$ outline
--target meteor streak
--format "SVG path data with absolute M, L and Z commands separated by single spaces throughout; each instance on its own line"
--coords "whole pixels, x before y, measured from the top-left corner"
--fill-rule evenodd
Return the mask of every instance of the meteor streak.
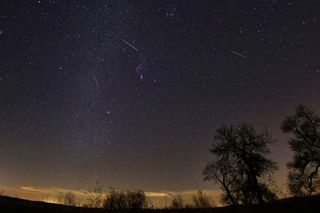
M 133 49 L 138 52 L 139 50 L 134 46 L 125 40 L 121 38 L 122 41 L 127 45 Z
M 231 50 L 231 54 L 232 53 L 241 57 L 245 59 L 248 59 L 248 57 L 236 52 Z

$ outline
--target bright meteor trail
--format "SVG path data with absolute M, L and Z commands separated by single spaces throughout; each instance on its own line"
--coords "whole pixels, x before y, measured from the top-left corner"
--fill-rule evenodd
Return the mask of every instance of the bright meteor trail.
M 123 39 L 121 39 L 124 43 L 133 49 L 138 52 L 139 50 L 134 46 L 125 40 Z

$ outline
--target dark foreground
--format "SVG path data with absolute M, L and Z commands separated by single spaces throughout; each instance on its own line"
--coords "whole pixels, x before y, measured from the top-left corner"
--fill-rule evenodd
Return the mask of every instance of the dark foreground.
M 227 207 L 223 207 L 207 209 L 154 209 L 132 210 L 116 210 L 94 209 L 85 208 L 77 207 L 72 207 L 55 204 L 51 204 L 43 202 L 36 202 L 3 196 L 0 196 L 0 213 L 23 212 L 42 212 L 55 213 L 59 212 L 66 213 L 86 213 L 119 212 L 125 212 L 132 213 L 130 212 L 153 213 L 163 213 L 167 212 L 174 213 L 180 213 L 189 212 L 196 213 L 200 212 L 227 213 L 239 212 L 240 213 L 249 213 L 254 212 L 265 213 L 269 212 L 274 213 L 301 213 L 313 213 L 320 212 L 320 196 L 305 197 L 295 198 L 290 198 L 277 201 L 267 204 L 263 207 L 251 206 L 242 206 L 237 208 Z

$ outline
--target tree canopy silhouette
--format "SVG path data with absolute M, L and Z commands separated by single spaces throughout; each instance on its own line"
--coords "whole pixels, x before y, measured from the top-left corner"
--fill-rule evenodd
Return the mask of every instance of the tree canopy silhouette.
M 267 158 L 265 155 L 269 153 L 268 145 L 272 143 L 271 135 L 266 132 L 258 134 L 253 127 L 247 124 L 241 124 L 237 126 L 223 126 L 217 129 L 214 139 L 214 142 L 210 151 L 214 158 L 212 162 L 208 164 L 204 171 L 205 180 L 212 180 L 219 184 L 224 192 L 224 196 L 223 200 L 227 203 L 235 205 L 239 203 L 256 203 L 263 204 L 265 200 L 276 197 L 268 188 L 266 184 L 258 180 L 271 173 L 277 168 L 275 162 Z
M 116 189 L 111 188 L 111 190 L 104 203 L 103 207 L 107 209 L 139 209 L 143 208 L 147 206 L 147 202 L 145 193 L 141 190 L 129 191 L 129 190 L 125 192 L 118 192 L 114 190 Z
M 292 134 L 294 136 L 289 141 L 290 147 L 294 153 L 294 156 L 292 161 L 288 163 L 288 168 L 290 169 L 288 177 L 288 185 L 291 193 L 297 196 L 311 195 L 314 194 L 319 193 L 320 185 L 319 169 L 320 165 L 320 118 L 313 112 L 304 106 L 301 105 L 297 107 L 295 115 L 287 116 L 283 122 L 281 128 L 283 132 Z

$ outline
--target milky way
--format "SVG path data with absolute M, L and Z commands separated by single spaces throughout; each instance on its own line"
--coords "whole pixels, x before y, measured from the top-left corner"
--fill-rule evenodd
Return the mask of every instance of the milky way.
M 203 182 L 202 170 L 210 158 L 208 151 L 213 140 L 213 132 L 219 125 L 244 122 L 250 122 L 260 130 L 269 129 L 277 141 L 272 149 L 272 157 L 280 164 L 280 170 L 276 175 L 278 182 L 285 183 L 285 164 L 292 158 L 285 139 L 279 128 L 285 115 L 292 113 L 297 104 L 304 104 L 317 112 L 320 102 L 320 20 L 319 16 L 320 4 L 318 0 L 266 1 L 202 1 L 180 0 L 149 1 L 145 0 L 67 1 L 58 0 L 20 1 L 1 0 L 0 6 L 0 186 L 12 187 L 25 186 L 35 186 L 81 188 L 98 180 L 104 185 L 124 189 L 140 188 L 148 191 L 202 189 L 214 188 L 212 184 Z

